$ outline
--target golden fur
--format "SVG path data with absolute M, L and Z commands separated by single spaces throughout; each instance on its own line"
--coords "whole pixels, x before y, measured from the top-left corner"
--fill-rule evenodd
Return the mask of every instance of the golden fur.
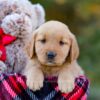
M 70 92 L 74 88 L 74 84 L 75 78 L 79 76 L 79 75 L 83 75 L 83 72 L 79 65 L 78 65 L 76 60 L 77 60 L 79 54 L 79 50 L 77 42 L 75 37 L 70 31 L 66 25 L 60 22 L 56 21 L 49 21 L 38 28 L 33 34 L 33 36 L 26 47 L 26 50 L 29 57 L 29 60 L 26 67 L 24 71 L 24 73 L 26 76 L 27 80 L 27 84 L 29 87 L 29 88 L 33 90 L 33 91 L 38 90 L 42 87 L 43 87 L 44 76 L 58 76 L 58 83 L 59 89 L 63 92 Z M 49 60 L 48 61 L 46 53 L 50 51 L 51 51 L 57 54 L 56 55 L 54 59 Z

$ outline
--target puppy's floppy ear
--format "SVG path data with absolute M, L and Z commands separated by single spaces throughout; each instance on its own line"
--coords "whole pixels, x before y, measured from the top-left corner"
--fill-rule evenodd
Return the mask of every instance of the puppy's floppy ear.
M 70 37 L 71 41 L 71 44 L 69 53 L 68 58 L 69 61 L 71 62 L 77 59 L 79 55 L 79 49 L 78 44 L 76 40 L 76 38 L 71 32 L 71 39 Z
M 35 56 L 35 40 L 37 31 L 34 31 L 31 38 L 30 39 L 26 46 L 25 45 L 26 52 L 30 59 L 31 58 L 34 56 Z

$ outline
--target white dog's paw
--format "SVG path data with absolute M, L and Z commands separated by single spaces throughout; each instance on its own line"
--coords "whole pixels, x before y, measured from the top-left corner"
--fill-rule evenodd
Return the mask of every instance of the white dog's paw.
M 70 79 L 69 77 L 69 79 L 65 77 L 58 77 L 58 84 L 59 90 L 63 93 L 67 93 L 71 92 L 74 88 L 75 87 L 74 83 L 74 79 Z
M 38 75 L 34 77 L 35 76 L 27 77 L 27 79 L 26 83 L 29 88 L 34 91 L 39 90 L 43 87 L 43 85 L 44 77 L 41 75 L 36 74 Z
M 2 22 L 1 26 L 3 29 L 5 33 L 9 33 L 14 36 L 16 36 L 16 31 L 18 34 L 17 30 L 18 32 L 21 25 L 22 22 L 23 24 L 23 20 L 19 14 L 11 14 L 13 15 L 9 15 L 4 18 Z M 19 23 L 19 24 L 18 25 L 18 23 Z
M 19 34 L 28 30 L 30 33 L 32 30 L 32 23 L 31 23 L 29 18 L 23 14 L 18 14 L 14 13 L 16 14 L 9 15 L 4 18 L 2 22 L 1 26 L 3 29 L 5 33 L 9 33 L 14 36 L 16 36 L 21 35 Z

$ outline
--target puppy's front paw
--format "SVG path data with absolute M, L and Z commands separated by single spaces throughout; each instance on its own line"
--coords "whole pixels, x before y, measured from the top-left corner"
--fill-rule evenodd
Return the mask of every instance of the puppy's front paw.
M 62 76 L 64 77 L 58 77 L 58 86 L 60 91 L 64 93 L 66 93 L 71 92 L 74 88 L 74 79 L 73 79 L 66 77 Z
M 38 75 L 38 74 L 34 76 L 27 77 L 27 79 L 26 83 L 28 87 L 34 91 L 39 90 L 43 87 L 43 83 L 44 79 L 43 75 Z

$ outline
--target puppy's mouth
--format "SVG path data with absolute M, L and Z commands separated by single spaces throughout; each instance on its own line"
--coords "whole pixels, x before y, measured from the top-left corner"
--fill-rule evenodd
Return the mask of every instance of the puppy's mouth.
M 45 64 L 48 66 L 55 66 L 56 64 L 57 63 L 53 60 L 46 60 Z
M 56 64 L 54 61 L 50 60 L 49 61 L 48 59 L 47 64 L 52 65 Z

